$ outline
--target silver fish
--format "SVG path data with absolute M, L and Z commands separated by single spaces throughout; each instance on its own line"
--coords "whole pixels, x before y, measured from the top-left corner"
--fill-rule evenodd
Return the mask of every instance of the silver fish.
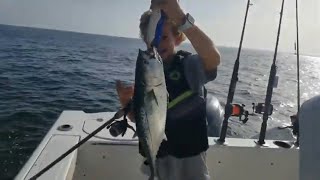
M 163 63 L 160 56 L 154 48 L 150 51 L 145 51 L 139 50 L 139 53 L 136 64 L 135 79 L 135 84 L 133 102 L 133 108 L 136 124 L 136 129 L 139 140 L 142 150 L 146 156 L 147 160 L 149 164 L 151 174 L 149 180 L 153 180 L 157 173 L 156 160 L 156 156 L 159 149 L 161 143 L 166 137 L 165 132 L 166 116 L 168 96 L 163 68 Z

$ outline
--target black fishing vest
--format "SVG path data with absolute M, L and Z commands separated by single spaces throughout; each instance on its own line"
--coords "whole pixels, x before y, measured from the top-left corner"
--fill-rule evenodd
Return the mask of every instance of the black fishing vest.
M 178 51 L 172 63 L 169 68 L 165 67 L 165 76 L 167 88 L 169 95 L 169 103 L 167 112 L 166 129 L 167 141 L 163 141 L 158 152 L 158 158 L 168 154 L 180 158 L 188 157 L 196 155 L 208 149 L 207 125 L 206 118 L 206 100 L 205 95 L 201 96 L 196 92 L 192 92 L 186 79 L 184 72 L 183 62 L 187 56 L 191 55 L 191 53 L 183 51 Z

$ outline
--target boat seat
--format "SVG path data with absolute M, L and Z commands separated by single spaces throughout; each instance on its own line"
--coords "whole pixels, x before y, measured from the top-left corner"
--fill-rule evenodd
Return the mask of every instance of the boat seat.
M 320 176 L 320 160 L 319 156 L 320 152 L 320 146 L 319 142 L 320 132 L 320 110 L 319 112 L 320 106 L 320 96 L 316 96 L 303 103 L 300 109 L 299 116 L 300 151 L 300 179 L 305 180 L 318 180 Z
M 79 142 L 80 136 L 68 135 L 53 135 L 49 140 L 44 148 L 36 160 L 36 161 L 29 171 L 25 179 L 29 179 L 59 157 L 77 143 Z M 75 167 L 77 149 L 74 152 L 70 154 L 61 161 L 54 166 L 36 180 L 46 180 L 50 179 L 61 180 L 69 180 L 73 179 L 73 175 Z

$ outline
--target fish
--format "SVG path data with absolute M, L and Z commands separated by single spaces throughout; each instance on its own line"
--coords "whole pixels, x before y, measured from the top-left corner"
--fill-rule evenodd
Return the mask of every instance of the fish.
M 167 92 L 162 60 L 155 48 L 144 51 L 139 49 L 139 52 L 136 63 L 134 92 L 133 101 L 133 111 L 136 124 L 136 130 L 139 140 L 141 148 L 146 157 L 150 170 L 150 176 L 149 180 L 154 180 L 157 174 L 156 157 L 160 146 L 163 140 L 166 140 L 165 130 L 168 98 L 168 92 Z

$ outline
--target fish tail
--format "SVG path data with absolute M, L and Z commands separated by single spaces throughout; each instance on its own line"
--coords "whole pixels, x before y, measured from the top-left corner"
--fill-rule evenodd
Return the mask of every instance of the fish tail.
M 155 170 L 156 170 L 155 164 L 151 161 L 150 165 L 149 163 L 150 171 L 150 175 L 149 180 L 157 180 L 156 175 L 157 174 Z
M 149 180 L 155 180 L 155 176 L 151 174 L 149 178 Z

